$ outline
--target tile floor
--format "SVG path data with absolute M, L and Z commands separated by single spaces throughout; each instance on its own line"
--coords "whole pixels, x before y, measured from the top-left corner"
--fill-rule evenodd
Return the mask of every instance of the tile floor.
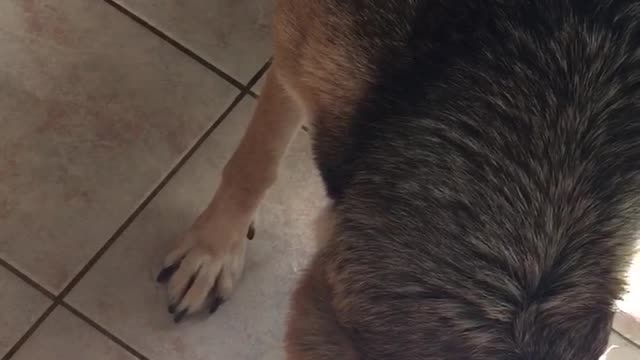
M 273 8 L 273 0 L 3 0 L 0 6 L 0 213 L 0 360 L 97 359 L 191 359 L 277 360 L 283 358 L 280 347 L 288 292 L 310 253 L 309 223 L 323 202 L 322 189 L 310 159 L 307 135 L 300 132 L 287 158 L 280 181 L 267 197 L 258 220 L 258 236 L 250 243 L 245 280 L 232 300 L 212 318 L 194 320 L 175 326 L 165 312 L 164 290 L 152 281 L 161 260 L 174 238 L 179 235 L 202 209 L 215 188 L 217 176 L 248 121 L 269 55 L 269 16 Z M 640 329 L 631 317 L 619 316 L 611 342 L 619 347 L 612 351 L 609 360 L 640 359 Z

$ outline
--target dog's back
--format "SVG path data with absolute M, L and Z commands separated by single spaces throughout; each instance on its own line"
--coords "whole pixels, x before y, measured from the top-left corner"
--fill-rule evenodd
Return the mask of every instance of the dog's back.
M 313 263 L 308 280 L 296 296 L 297 311 L 310 317 L 307 324 L 291 324 L 290 350 L 308 355 L 308 359 L 431 359 L 596 360 L 607 345 L 614 301 L 622 292 L 625 265 L 631 253 L 640 213 L 640 1 L 621 0 L 403 1 L 325 1 L 338 10 L 331 16 L 346 17 L 357 31 L 346 35 L 361 48 L 371 48 L 360 66 L 366 70 L 364 90 L 355 105 L 343 113 L 339 106 L 325 113 L 349 123 L 336 128 L 330 121 L 315 123 L 314 151 L 330 195 L 335 200 L 336 224 L 334 235 Z M 331 337 L 331 346 L 322 340 Z

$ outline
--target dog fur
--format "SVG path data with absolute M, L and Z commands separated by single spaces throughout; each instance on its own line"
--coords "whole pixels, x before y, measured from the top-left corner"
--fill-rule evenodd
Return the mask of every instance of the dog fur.
M 274 179 L 279 161 L 298 121 L 273 119 L 294 119 L 278 108 L 298 107 L 309 117 L 315 158 L 332 202 L 322 245 L 293 297 L 286 348 L 290 360 L 443 360 L 596 360 L 603 354 L 610 334 L 614 302 L 624 290 L 624 276 L 638 230 L 640 206 L 640 0 L 279 0 L 275 20 L 275 53 L 273 67 L 251 126 L 275 129 L 274 141 L 249 129 L 237 153 L 227 166 L 221 192 L 235 194 L 212 202 L 211 208 L 225 208 L 235 202 L 243 203 L 239 223 L 218 212 L 203 222 L 208 230 L 229 222 L 234 228 L 225 241 L 201 231 L 166 262 L 175 293 L 216 286 L 214 280 L 186 283 L 198 271 L 183 262 L 199 253 L 202 265 L 240 256 L 224 249 L 247 241 L 237 234 L 249 222 L 261 198 Z M 186 300 L 188 313 L 201 307 L 204 301 Z M 224 266 L 212 266 L 211 277 L 224 277 Z M 259 164 L 267 177 L 246 171 Z M 184 301 L 174 296 L 182 310 Z

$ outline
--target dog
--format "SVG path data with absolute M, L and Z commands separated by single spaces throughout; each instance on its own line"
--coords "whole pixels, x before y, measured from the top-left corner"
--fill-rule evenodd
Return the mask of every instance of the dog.
M 158 280 L 166 282 L 176 321 L 205 308 L 215 312 L 240 280 L 247 243 L 246 231 L 264 194 L 276 180 L 280 160 L 304 118 L 310 128 L 314 157 L 331 202 L 319 221 L 319 249 L 293 295 L 285 347 L 288 360 L 466 360 L 597 360 L 606 350 L 616 301 L 624 290 L 625 269 L 631 257 L 640 213 L 640 0 L 278 0 L 274 23 L 274 59 L 252 121 L 222 175 L 222 181 L 211 203 L 166 259 Z

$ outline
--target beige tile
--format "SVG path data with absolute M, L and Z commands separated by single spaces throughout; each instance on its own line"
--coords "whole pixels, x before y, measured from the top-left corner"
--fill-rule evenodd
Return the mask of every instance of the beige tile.
M 194 141 L 219 115 L 237 93 L 231 86 L 123 15 L 102 1 L 70 0 L 5 0 L 0 2 L 0 140 L 0 255 L 54 292 L 60 290 L 99 248 Z
M 40 316 L 51 303 L 51 301 L 37 291 L 0 266 L 0 358 L 4 355 Z
M 640 319 L 626 313 L 618 313 L 614 319 L 613 327 L 616 330 L 627 338 L 640 346 Z
M 87 359 L 96 360 L 134 360 L 135 357 L 90 326 L 63 308 L 57 308 L 20 349 L 11 360 L 83 360 Z
M 615 333 L 610 336 L 610 343 L 613 347 L 606 356 L 606 360 L 635 360 L 640 359 L 640 347 L 629 342 L 624 339 Z
M 183 232 L 208 201 L 218 183 L 217 176 L 241 135 L 250 116 L 253 100 L 246 100 L 230 116 L 167 186 L 154 200 L 70 295 L 69 301 L 107 328 L 154 360 L 189 359 L 282 360 L 281 341 L 291 288 L 300 271 L 304 267 L 311 252 L 312 244 L 309 225 L 324 200 L 324 193 L 310 156 L 309 144 L 305 133 L 300 132 L 285 161 L 278 184 L 271 191 L 264 203 L 258 218 L 256 238 L 249 243 L 247 265 L 244 279 L 231 300 L 222 306 L 214 316 L 177 325 L 173 324 L 168 314 L 164 288 L 154 283 L 154 276 L 172 241 Z
M 271 50 L 270 26 L 275 0 L 157 0 L 153 1 L 143 0 L 115 0 L 167 34 L 241 82 L 246 83 L 269 58 Z

